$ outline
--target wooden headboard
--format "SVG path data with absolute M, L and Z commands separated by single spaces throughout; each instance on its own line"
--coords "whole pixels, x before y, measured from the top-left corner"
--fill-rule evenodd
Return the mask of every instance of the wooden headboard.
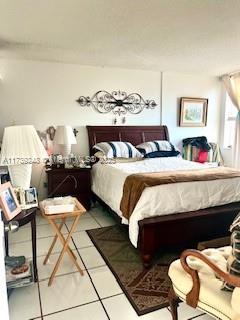
M 143 142 L 157 140 L 169 140 L 168 130 L 166 126 L 87 126 L 88 135 L 89 143 L 89 152 L 91 156 L 93 153 L 93 147 L 96 143 L 110 141 L 124 141 L 131 142 L 135 146 Z

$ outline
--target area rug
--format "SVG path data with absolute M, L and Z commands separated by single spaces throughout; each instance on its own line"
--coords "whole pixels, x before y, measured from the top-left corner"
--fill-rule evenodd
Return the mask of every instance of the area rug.
M 162 308 L 168 306 L 168 293 L 170 286 L 170 280 L 167 274 L 169 265 L 178 255 L 174 253 L 161 254 L 154 262 L 152 267 L 149 269 L 144 269 L 140 257 L 138 250 L 133 247 L 128 238 L 128 231 L 126 227 L 119 225 L 114 225 L 114 226 L 97 229 L 89 230 L 87 232 L 95 246 L 98 250 L 108 266 L 111 270 L 116 278 L 120 286 L 139 316 Z

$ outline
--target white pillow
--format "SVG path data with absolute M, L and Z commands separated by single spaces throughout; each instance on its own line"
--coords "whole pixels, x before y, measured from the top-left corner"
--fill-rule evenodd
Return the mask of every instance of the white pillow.
M 116 141 L 112 141 L 108 142 L 104 142 L 98 143 L 92 147 L 100 151 L 102 151 L 107 158 L 142 158 L 142 154 L 130 143 L 129 142 Z

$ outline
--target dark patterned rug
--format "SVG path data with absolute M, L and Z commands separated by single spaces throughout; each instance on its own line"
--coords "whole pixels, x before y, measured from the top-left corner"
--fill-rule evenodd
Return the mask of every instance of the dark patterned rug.
M 88 230 L 87 232 L 94 244 L 113 273 L 122 289 L 134 308 L 138 315 L 142 315 L 164 307 L 168 306 L 168 293 L 170 286 L 170 280 L 167 274 L 169 264 L 179 256 L 175 253 L 167 253 L 157 257 L 150 269 L 144 269 L 140 257 L 138 250 L 133 247 L 128 238 L 128 231 L 126 227 L 119 225 L 98 229 Z

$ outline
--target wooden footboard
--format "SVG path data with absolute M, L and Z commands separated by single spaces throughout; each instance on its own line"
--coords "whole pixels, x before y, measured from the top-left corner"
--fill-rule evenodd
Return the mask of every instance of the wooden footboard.
M 167 215 L 143 219 L 138 222 L 139 226 L 138 246 L 144 266 L 149 268 L 153 257 L 156 252 L 167 248 L 179 248 L 183 249 L 190 248 L 196 248 L 199 241 L 208 240 L 229 235 L 229 228 L 236 215 L 240 212 L 240 202 L 236 202 L 230 204 L 203 209 L 196 211 L 187 212 Z M 107 208 L 111 212 L 115 215 L 116 219 L 120 222 L 119 216 L 115 213 L 98 197 L 94 193 L 94 198 Z
M 158 217 L 148 218 L 139 221 L 139 231 L 138 246 L 145 267 L 149 267 L 152 258 L 155 253 L 162 248 L 168 248 L 179 247 L 186 248 L 195 247 L 199 241 L 208 240 L 227 235 L 229 234 L 229 227 L 233 220 L 240 210 L 240 202 L 203 209 L 196 211 L 167 215 Z

